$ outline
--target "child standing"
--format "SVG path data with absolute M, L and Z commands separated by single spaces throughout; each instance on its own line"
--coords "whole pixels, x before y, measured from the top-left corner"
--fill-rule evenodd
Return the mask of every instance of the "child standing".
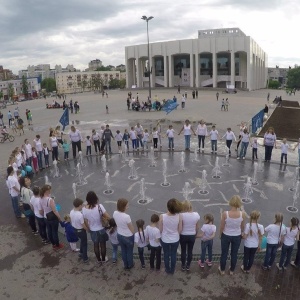
M 287 145 L 287 140 L 288 139 L 284 138 L 281 145 L 281 163 L 283 163 L 283 157 L 285 160 L 285 164 L 287 164 L 287 154 L 289 147 L 288 143 Z
M 32 147 L 32 154 L 33 168 L 36 173 L 38 173 L 39 169 L 38 165 L 38 161 L 37 152 L 35 147 Z
M 69 158 L 69 153 L 70 145 L 65 138 L 63 141 L 62 147 L 64 151 L 64 160 L 68 160 Z
M 91 156 L 91 149 L 92 141 L 90 136 L 86 136 L 86 138 L 84 142 L 85 142 L 86 146 L 86 156 L 89 156 L 87 155 Z
M 44 155 L 45 163 L 45 167 L 48 168 L 49 168 L 50 164 L 49 166 L 49 148 L 48 148 L 46 143 L 44 143 L 43 146 L 43 150 L 42 150 Z
M 145 129 L 144 132 L 143 141 L 143 145 L 144 149 L 148 150 L 148 145 L 150 134 L 149 136 L 148 129 Z
M 159 217 L 156 213 L 151 216 L 151 224 L 146 227 L 146 231 L 149 239 L 150 249 L 150 266 L 151 270 L 154 270 L 154 262 L 156 258 L 156 271 L 160 271 L 161 261 L 161 247 L 160 242 L 161 234 L 159 229 L 158 228 Z
M 129 149 L 129 140 L 130 136 L 127 129 L 125 129 L 124 132 L 123 136 L 123 140 L 127 148 L 128 151 Z
M 152 132 L 153 144 L 154 151 L 157 151 L 158 145 L 158 141 L 159 133 L 157 129 L 155 128 L 157 127 L 154 127 Z
M 257 138 L 253 138 L 255 139 L 252 139 L 251 148 L 252 146 L 252 160 L 253 160 L 255 159 L 253 158 L 258 159 L 257 154 L 258 147 L 258 143 Z
M 120 130 L 117 130 L 116 133 L 115 138 L 117 142 L 118 148 L 120 155 L 122 152 L 122 144 L 123 136 L 120 132 Z
M 174 134 L 175 132 L 172 125 L 169 125 L 169 129 L 166 131 L 166 135 L 168 138 L 168 150 L 172 150 L 170 149 L 174 150 Z
M 276 264 L 278 270 L 286 269 L 290 263 L 293 250 L 295 242 L 295 238 L 298 236 L 299 230 L 299 219 L 294 217 L 293 217 L 290 222 L 290 228 L 285 228 L 284 231 L 283 236 L 284 234 L 283 240 L 283 244 L 281 253 L 280 262 Z
M 209 134 L 211 141 L 211 153 L 217 153 L 217 142 L 219 135 L 218 130 L 217 132 L 216 128 L 214 124 L 212 127 L 212 129 L 209 133 Z
M 139 257 L 141 264 L 141 268 L 144 269 L 145 269 L 144 250 L 144 246 L 145 248 L 148 244 L 148 237 L 144 229 L 144 220 L 140 219 L 136 221 L 138 232 L 135 233 L 134 238 L 135 243 L 137 244 Z
M 135 151 L 137 147 L 137 139 L 136 130 L 135 132 L 134 127 L 131 127 L 131 129 L 129 133 L 131 141 L 132 141 L 132 145 L 133 151 Z
M 74 228 L 71 224 L 71 219 L 69 214 L 66 214 L 64 217 L 64 222 L 60 222 L 60 224 L 64 229 L 65 227 L 65 233 L 67 240 L 70 244 L 71 250 L 74 252 L 79 252 L 80 249 L 77 248 L 76 244 L 78 240 L 79 240 L 77 236 Z
M 241 267 L 242 271 L 246 273 L 249 273 L 254 261 L 255 254 L 258 248 L 259 252 L 262 239 L 262 237 L 264 233 L 264 229 L 263 225 L 259 224 L 258 223 L 259 218 L 260 216 L 260 212 L 255 210 L 251 212 L 250 217 L 250 223 L 246 224 L 243 236 L 243 239 L 245 239 L 244 244 L 244 255 L 243 264 Z
M 118 248 L 119 242 L 117 238 L 117 226 L 115 221 L 114 218 L 110 218 L 109 221 L 109 228 L 107 231 L 107 233 L 113 249 L 112 253 L 112 257 L 113 263 L 114 265 L 117 261 L 118 255 Z
M 212 255 L 213 239 L 215 235 L 216 231 L 216 226 L 212 223 L 214 222 L 214 218 L 212 214 L 206 214 L 204 217 L 205 225 L 204 223 L 202 227 L 199 234 L 198 233 L 197 237 L 201 237 L 201 258 L 198 262 L 198 265 L 202 268 L 204 268 L 204 261 L 210 268 L 212 265 Z M 205 260 L 206 253 L 206 249 L 208 253 L 208 258 L 209 259 Z

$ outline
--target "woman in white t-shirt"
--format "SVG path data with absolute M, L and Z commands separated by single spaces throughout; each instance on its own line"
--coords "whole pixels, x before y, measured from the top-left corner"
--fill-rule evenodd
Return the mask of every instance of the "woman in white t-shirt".
M 186 200 L 182 202 L 182 210 L 181 214 L 182 222 L 182 230 L 180 235 L 181 257 L 182 271 L 190 271 L 190 265 L 192 260 L 194 243 L 195 243 L 196 235 L 199 229 L 200 223 L 200 217 L 198 213 L 194 212 L 190 201 Z
M 246 123 L 244 122 L 240 122 L 242 123 L 236 126 L 239 126 L 239 134 L 236 150 L 237 153 L 238 151 L 238 149 L 241 142 L 240 139 L 242 134 L 245 128 L 246 130 L 247 128 Z
M 276 134 L 274 133 L 274 129 L 273 127 L 269 127 L 267 131 L 264 136 L 265 157 L 265 161 L 268 162 L 270 162 L 272 154 L 273 146 L 276 150 Z
M 241 241 L 242 235 L 243 230 L 244 232 L 244 222 L 246 217 L 244 213 L 240 209 L 242 205 L 241 199 L 237 194 L 229 200 L 229 204 L 231 208 L 230 211 L 223 211 L 222 215 L 220 227 L 221 249 L 221 254 L 219 271 L 221 275 L 225 274 L 226 263 L 228 255 L 229 247 L 231 247 L 231 266 L 229 271 L 232 276 L 236 266 L 237 260 L 237 256 Z
M 201 120 L 200 120 L 196 130 L 196 134 L 198 135 L 198 147 L 200 152 L 201 144 L 202 146 L 202 152 L 204 152 L 205 137 L 208 135 L 207 128 L 207 127 L 203 119 Z
M 180 234 L 182 231 L 182 218 L 180 214 L 182 207 L 181 203 L 176 199 L 173 198 L 168 201 L 167 206 L 168 212 L 160 215 L 159 228 L 161 232 L 161 243 L 163 250 L 164 254 L 164 258 L 165 270 L 167 274 L 174 274 L 175 270 L 177 254 L 177 249 L 179 244 Z
M 240 136 L 239 141 L 241 141 L 241 148 L 240 155 L 237 156 L 237 159 L 241 159 L 239 158 L 245 159 L 246 154 L 250 139 L 250 135 L 247 129 L 247 127 L 241 134 L 241 138 Z
M 23 149 L 26 155 L 26 164 L 30 166 L 32 166 L 32 148 L 31 144 L 30 144 L 28 139 L 25 139 L 23 147 Z
M 186 151 L 190 150 L 190 141 L 192 132 L 193 132 L 195 136 L 196 134 L 190 123 L 191 122 L 187 119 L 184 124 L 182 128 L 178 134 L 179 136 L 183 130 L 184 134 L 185 140 L 185 149 Z
M 86 196 L 87 205 L 82 209 L 82 212 L 85 220 L 88 224 L 92 241 L 94 245 L 94 252 L 96 257 L 99 264 L 105 263 L 106 259 L 106 241 L 108 240 L 108 236 L 105 229 L 102 225 L 101 218 L 103 216 L 108 219 L 110 218 L 103 205 L 98 203 L 99 200 L 97 196 L 94 191 L 89 191 Z
M 126 270 L 131 270 L 134 266 L 133 258 L 134 238 L 134 228 L 130 216 L 124 212 L 128 209 L 128 200 L 123 198 L 119 198 L 117 204 L 117 210 L 113 212 L 113 217 L 117 225 L 117 236 L 121 249 L 121 253 L 125 271 Z
M 49 141 L 50 145 L 50 151 L 52 151 L 52 159 L 54 162 L 54 160 L 58 161 L 58 140 L 53 130 L 52 132 L 51 130 L 50 135 Z
M 244 253 L 243 264 L 241 268 L 245 273 L 249 273 L 250 270 L 253 264 L 256 251 L 259 250 L 260 252 L 260 247 L 262 239 L 262 237 L 264 233 L 264 229 L 263 225 L 259 224 L 258 221 L 260 217 L 260 212 L 255 210 L 251 212 L 250 217 L 250 222 L 246 224 L 243 237 L 244 241 Z
M 38 165 L 40 170 L 44 169 L 43 168 L 42 161 L 42 157 L 43 151 L 42 142 L 40 136 L 41 135 L 36 135 L 36 138 L 33 140 L 35 148 L 36 148 L 37 155 L 38 161 Z
M 291 261 L 291 257 L 293 250 L 296 238 L 299 234 L 299 219 L 295 217 L 294 216 L 291 220 L 290 224 L 290 228 L 284 228 L 283 237 L 283 242 L 281 254 L 280 258 L 280 262 L 276 264 L 277 268 L 282 271 L 282 268 L 286 269 L 290 263 Z
M 281 213 L 276 213 L 275 216 L 275 223 L 270 225 L 265 228 L 265 232 L 267 233 L 267 243 L 266 252 L 263 265 L 262 264 L 262 269 L 265 270 L 271 269 L 272 266 L 276 257 L 277 249 L 278 249 L 278 245 L 282 240 L 283 235 L 285 231 L 285 225 L 283 225 L 283 214 Z

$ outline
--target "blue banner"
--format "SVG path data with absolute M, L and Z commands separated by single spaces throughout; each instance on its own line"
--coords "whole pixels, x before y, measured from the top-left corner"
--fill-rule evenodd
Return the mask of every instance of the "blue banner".
M 164 111 L 165 111 L 167 115 L 175 109 L 176 109 L 179 104 L 177 102 L 173 102 L 175 101 L 169 99 L 164 105 L 162 109 Z
M 60 119 L 59 122 L 62 124 L 63 128 L 62 130 L 64 131 L 66 126 L 69 125 L 69 111 L 67 107 L 66 107 L 63 113 L 63 114 Z
M 252 119 L 252 133 L 256 133 L 259 128 L 263 127 L 264 111 L 265 110 L 261 110 L 260 112 L 255 115 Z

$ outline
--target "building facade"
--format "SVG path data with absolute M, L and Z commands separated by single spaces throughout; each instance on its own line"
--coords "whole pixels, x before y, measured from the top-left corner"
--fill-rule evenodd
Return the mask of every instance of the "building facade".
M 274 68 L 268 68 L 268 80 L 272 80 L 280 82 L 280 83 L 282 87 L 286 86 L 287 82 L 287 74 L 289 70 L 289 68 L 282 68 L 276 67 Z
M 95 90 L 100 90 L 102 86 L 109 87 L 109 83 L 110 79 L 121 79 L 120 71 L 90 71 L 86 72 L 80 72 L 58 73 L 56 76 L 56 84 L 57 92 L 61 94 L 74 93 Z
M 141 88 L 149 86 L 148 70 L 151 70 L 150 80 L 152 88 L 158 86 L 163 87 L 188 86 L 194 88 L 207 87 L 224 88 L 228 85 L 232 85 L 236 88 L 254 90 L 266 87 L 267 81 L 267 55 L 257 43 L 238 28 L 224 28 L 220 29 L 198 30 L 198 39 L 191 39 L 151 43 L 150 46 L 150 65 L 148 61 L 147 44 L 129 46 L 125 47 L 126 75 L 126 80 L 127 88 L 134 86 Z
M 90 61 L 88 65 L 88 71 L 93 71 L 98 70 L 96 69 L 102 67 L 102 61 L 98 59 L 96 59 L 91 61 Z
M 18 76 L 14 75 L 12 71 L 8 69 L 4 69 L 2 65 L 0 65 L 0 81 L 5 80 L 16 79 L 17 77 Z

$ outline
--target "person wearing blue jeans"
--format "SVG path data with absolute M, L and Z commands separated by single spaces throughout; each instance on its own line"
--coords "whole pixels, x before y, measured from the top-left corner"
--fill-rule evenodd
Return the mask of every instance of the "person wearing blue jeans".
M 19 218 L 22 216 L 19 205 L 19 204 L 20 185 L 18 179 L 15 177 L 14 172 L 15 174 L 13 167 L 11 166 L 10 165 L 7 169 L 7 185 L 9 189 L 9 193 L 11 197 L 12 205 L 14 212 L 16 217 Z
M 174 243 L 166 243 L 162 241 L 161 240 L 161 244 L 163 249 L 164 261 L 166 273 L 170 274 L 174 274 L 175 270 L 177 254 L 177 250 L 179 245 L 179 241 L 178 241 Z
M 202 265 L 205 261 L 206 253 L 206 249 L 208 253 L 208 262 L 211 263 L 212 261 L 212 251 L 213 243 L 213 239 L 210 240 L 202 241 L 201 242 L 201 259 Z
M 284 244 L 283 243 L 281 254 L 279 265 L 279 268 L 285 267 L 286 269 L 290 263 L 293 250 L 294 246 L 295 245 L 288 246 Z
M 267 243 L 266 252 L 264 261 L 263 265 L 263 269 L 270 269 L 273 264 L 275 260 L 278 246 L 278 242 L 277 244 L 271 244 Z
M 50 241 L 54 248 L 55 247 L 59 247 L 59 241 L 58 232 L 59 222 L 58 220 L 54 220 L 50 221 L 46 219 L 45 220 L 47 229 L 48 237 Z
M 174 149 L 174 137 L 168 137 L 168 143 L 169 141 L 168 145 L 168 149 Z
M 250 134 L 249 134 L 247 129 L 245 128 L 241 134 L 241 137 L 239 139 L 239 143 L 241 140 L 241 146 L 240 155 L 238 155 L 237 159 L 241 159 L 239 158 L 245 159 L 246 154 L 250 139 Z
M 250 142 L 243 142 L 241 143 L 241 147 L 240 156 L 238 157 L 245 159 L 246 154 L 249 143 Z
M 192 259 L 193 252 L 193 248 L 195 243 L 195 235 L 180 235 L 181 256 L 182 271 L 186 269 L 189 270 Z
M 14 212 L 16 217 L 19 218 L 21 217 L 21 212 L 19 206 L 19 196 L 12 197 L 11 195 L 12 204 Z
M 189 150 L 190 148 L 190 143 L 191 133 L 193 132 L 195 136 L 196 134 L 194 130 L 191 125 L 189 120 L 186 120 L 185 123 L 182 128 L 178 134 L 179 136 L 182 131 L 184 132 L 185 142 L 185 150 Z
M 134 235 L 130 236 L 125 236 L 118 234 L 117 237 L 121 248 L 121 252 L 122 258 L 124 265 L 124 269 L 131 269 L 134 265 L 133 259 L 134 239 Z
M 119 244 L 115 244 L 111 243 L 112 249 L 112 259 L 114 264 L 117 260 L 117 258 L 118 248 Z

